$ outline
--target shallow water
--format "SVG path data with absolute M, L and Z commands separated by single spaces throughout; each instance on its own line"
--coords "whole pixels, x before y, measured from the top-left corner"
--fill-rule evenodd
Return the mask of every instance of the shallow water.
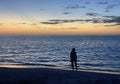
M 112 71 L 119 71 L 120 73 L 120 36 L 0 36 L 0 65 L 5 64 L 19 65 L 38 66 L 38 67 L 41 66 L 68 67 L 69 69 L 70 65 L 70 59 L 69 55 L 71 50 L 73 47 L 76 48 L 78 59 L 78 67 L 81 69 L 101 70 Z

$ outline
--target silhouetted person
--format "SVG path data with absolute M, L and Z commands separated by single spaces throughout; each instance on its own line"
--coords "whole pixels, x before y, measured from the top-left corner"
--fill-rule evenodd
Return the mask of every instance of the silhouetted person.
M 77 54 L 75 50 L 75 48 L 73 48 L 70 54 L 70 58 L 72 69 L 74 70 L 75 67 L 77 71 Z

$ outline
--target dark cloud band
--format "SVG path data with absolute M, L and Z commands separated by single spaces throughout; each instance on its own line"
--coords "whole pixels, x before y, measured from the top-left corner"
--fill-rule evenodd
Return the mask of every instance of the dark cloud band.
M 115 25 L 120 25 L 120 16 L 102 16 L 101 18 L 97 18 L 87 19 L 82 20 L 84 19 L 71 19 L 69 20 L 65 19 L 61 20 L 61 19 L 50 20 L 43 22 L 40 23 L 45 24 L 60 24 L 67 23 L 80 22 L 85 22 L 98 23 L 111 23 Z M 94 15 L 93 13 L 92 16 L 94 16 L 97 14 Z

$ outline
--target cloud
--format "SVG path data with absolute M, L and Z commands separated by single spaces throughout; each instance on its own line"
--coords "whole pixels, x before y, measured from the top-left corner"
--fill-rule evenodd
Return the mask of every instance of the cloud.
M 102 14 L 94 13 L 86 13 L 87 16 L 93 16 L 93 17 L 101 15 Z
M 80 6 L 76 4 L 77 5 L 69 5 L 66 7 L 64 8 L 67 9 L 74 9 L 83 8 L 87 8 L 84 6 Z
M 79 8 L 86 8 L 86 6 L 79 6 Z
M 109 27 L 110 26 L 120 26 L 120 23 L 116 23 L 116 24 L 104 25 L 107 26 Z
M 37 23 L 32 23 L 22 22 L 17 24 L 24 25 L 35 26 L 37 26 Z
M 107 19 L 103 21 L 106 23 L 115 23 L 120 24 L 120 16 L 102 16 L 106 18 Z
M 68 6 L 64 8 L 69 9 L 75 9 L 80 7 L 77 5 L 68 5 Z
M 55 24 L 59 24 L 68 23 L 81 22 L 90 22 L 97 23 L 99 21 L 95 19 L 84 19 L 86 20 L 80 19 L 68 19 L 70 20 L 64 19 L 65 20 L 59 19 L 55 19 L 57 20 L 50 20 L 43 22 L 40 23 L 45 24 L 51 24 L 51 25 Z
M 101 18 L 97 18 L 87 19 L 89 20 L 85 22 L 99 23 L 107 23 L 108 24 L 109 23 L 115 25 L 119 25 L 120 23 L 120 16 L 102 16 Z M 85 21 L 85 20 L 84 19 L 84 21 Z
M 62 29 L 74 29 L 72 30 L 77 29 L 79 28 L 71 27 L 69 28 L 59 28 Z
M 60 24 L 69 23 L 80 22 L 84 22 L 97 23 L 101 23 L 108 24 L 108 22 L 111 26 L 111 24 L 115 26 L 118 25 L 120 25 L 120 16 L 101 16 L 100 18 L 96 18 L 86 19 L 56 19 L 50 20 L 43 22 L 40 23 L 45 24 L 52 24 L 50 25 L 56 24 Z M 99 15 L 101 14 L 94 13 L 96 14 L 93 13 L 91 14 L 90 15 L 94 16 Z
M 103 4 L 108 4 L 108 2 L 99 2 L 97 3 L 102 5 Z
M 88 22 L 97 23 L 104 23 L 106 27 L 107 26 L 119 26 L 120 24 L 120 16 L 103 16 L 100 18 L 94 18 L 89 20 L 92 20 Z M 106 26 L 106 24 L 107 24 L 107 25 Z
M 90 2 L 85 2 L 85 4 L 90 4 Z
M 43 24 L 59 24 L 59 22 L 52 22 L 54 21 L 50 22 L 52 21 L 48 21 L 46 22 L 40 22 Z
M 67 14 L 66 15 L 71 13 L 69 12 L 63 12 L 63 14 Z
M 118 26 L 116 25 L 120 26 L 120 23 L 116 23 L 118 24 L 114 24 L 114 26 Z
M 68 23 L 81 22 L 90 22 L 97 23 L 98 21 L 94 19 L 67 19 L 69 20 L 65 19 L 58 19 L 54 20 L 50 20 L 43 22 L 40 23 L 45 24 L 53 24 L 51 25 L 56 24 L 61 24 Z
M 78 22 L 82 22 L 84 20 L 74 19 L 76 20 L 72 19 L 69 20 L 65 19 L 57 19 L 55 20 L 49 20 L 45 22 L 40 22 L 43 24 L 56 24 L 69 23 Z
M 17 23 L 20 24 L 24 24 L 24 25 L 28 23 L 24 22 L 21 22 L 23 23 Z
M 114 8 L 114 7 L 118 5 L 112 4 L 112 5 L 108 5 L 106 8 L 106 12 L 110 12 L 110 10 Z
M 109 5 L 108 4 L 107 9 L 111 9 L 115 7 L 116 6 L 118 5 L 111 4 L 113 5 Z

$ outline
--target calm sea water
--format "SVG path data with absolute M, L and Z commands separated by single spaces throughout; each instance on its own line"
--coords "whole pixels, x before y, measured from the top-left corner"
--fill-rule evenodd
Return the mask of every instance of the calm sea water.
M 110 71 L 119 71 L 120 73 L 120 36 L 0 36 L 0 65 L 4 64 L 21 65 L 38 66 L 46 66 L 65 67 L 70 68 L 70 52 L 73 47 L 76 48 L 77 53 L 78 57 L 78 67 L 81 69 L 101 70 Z

